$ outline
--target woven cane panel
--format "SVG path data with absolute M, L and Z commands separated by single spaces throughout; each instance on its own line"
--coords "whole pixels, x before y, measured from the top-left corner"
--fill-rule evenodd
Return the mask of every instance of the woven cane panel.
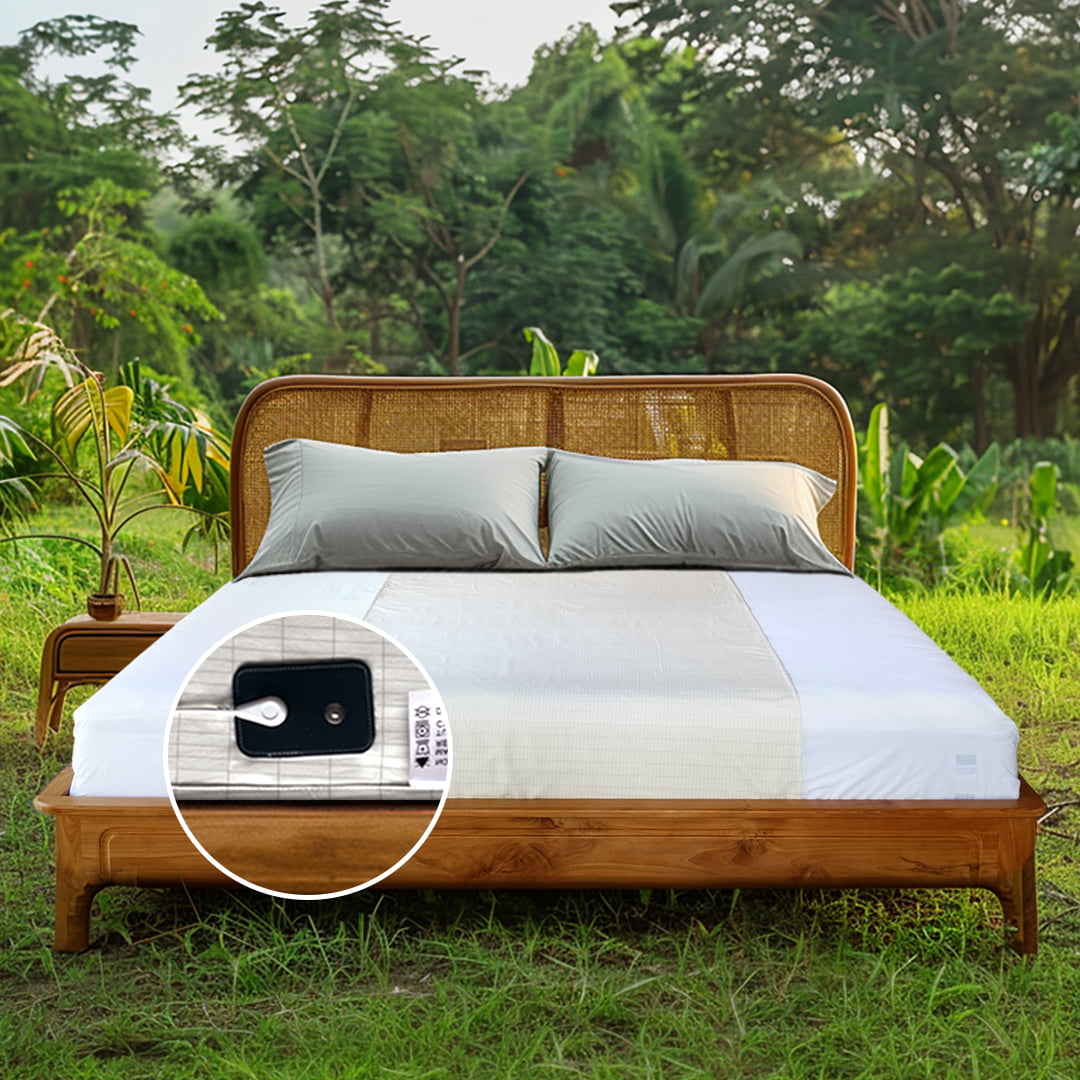
M 512 387 L 479 385 L 475 389 L 468 387 L 444 389 L 440 392 L 390 389 L 372 394 L 369 428 L 364 445 L 377 449 L 399 452 L 430 452 L 443 450 L 447 441 L 477 442 L 488 448 L 515 446 L 548 446 L 548 416 L 552 394 L 548 388 L 524 386 L 515 391 Z
M 581 380 L 417 380 L 296 378 L 277 381 L 243 410 L 234 441 L 234 570 L 238 572 L 253 556 L 268 520 L 270 503 L 262 449 L 286 438 L 303 437 L 401 452 L 523 445 L 547 445 L 576 452 L 635 459 L 674 457 L 793 461 L 838 480 L 839 492 L 818 520 L 825 545 L 843 559 L 854 464 L 850 459 L 850 420 L 816 386 L 805 381 L 723 376 L 697 379 L 608 378 Z
M 577 390 L 563 394 L 561 431 L 556 445 L 568 451 L 632 459 L 651 459 L 672 457 L 734 459 L 738 458 L 731 391 L 723 389 L 704 387 L 693 388 L 628 386 L 624 388 L 610 387 Z

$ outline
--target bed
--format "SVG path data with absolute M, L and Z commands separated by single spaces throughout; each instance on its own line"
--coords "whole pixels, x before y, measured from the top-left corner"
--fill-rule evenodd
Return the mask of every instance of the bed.
M 164 667 L 178 667 L 221 622 L 301 606 L 364 616 L 402 641 L 426 665 L 448 704 L 456 747 L 455 777 L 443 813 L 420 851 L 379 886 L 407 888 L 898 887 L 986 888 L 1000 898 L 1010 946 L 1025 954 L 1037 950 L 1033 842 L 1044 803 L 1015 772 L 1015 731 L 947 659 L 851 575 L 656 569 L 391 575 L 352 571 L 247 576 L 270 520 L 270 488 L 262 452 L 284 440 L 307 440 L 409 454 L 540 447 L 631 462 L 667 459 L 796 463 L 837 483 L 816 524 L 839 570 L 854 564 L 855 439 L 845 404 L 831 388 L 805 376 L 759 376 L 472 379 L 291 377 L 256 388 L 237 418 L 233 461 L 233 568 L 240 577 L 176 627 L 91 701 L 94 723 L 78 715 L 75 766 L 54 779 L 36 801 L 57 822 L 56 948 L 86 949 L 92 896 L 106 884 L 222 886 L 233 883 L 192 846 L 163 795 L 128 790 L 91 761 L 87 748 L 116 739 L 118 761 L 145 736 L 151 758 L 162 737 L 140 723 Z M 618 680 L 647 661 L 626 654 L 661 611 L 679 611 L 682 631 L 654 633 L 669 688 L 655 700 L 657 717 L 681 708 L 690 719 L 689 746 L 709 727 L 708 684 L 685 659 L 694 648 L 708 650 L 718 620 L 700 616 L 704 600 L 733 589 L 773 647 L 780 678 L 794 682 L 802 723 L 793 779 L 781 776 L 769 787 L 717 786 L 715 762 L 666 757 L 674 736 L 609 750 L 603 724 L 590 716 L 566 728 L 576 706 L 566 686 L 600 684 L 623 730 L 637 730 Z M 407 852 L 417 834 L 417 806 L 345 802 L 261 807 L 258 817 L 242 805 L 185 804 L 220 861 L 268 868 L 286 891 L 302 895 L 364 880 L 370 869 L 357 831 Z M 437 642 L 495 640 L 482 620 L 491 609 L 505 612 L 504 647 L 490 649 L 518 692 L 511 703 L 469 691 L 467 655 Z M 597 634 L 598 620 L 630 627 L 600 675 L 596 659 L 575 668 L 576 644 Z M 556 614 L 580 609 L 560 655 L 537 662 L 528 647 L 551 621 L 546 602 Z M 520 758 L 484 738 L 474 716 L 506 714 Z M 761 726 L 750 668 L 734 707 L 752 740 Z M 454 626 L 416 629 L 417 596 L 431 610 L 456 610 Z M 932 718 L 914 747 L 890 736 L 915 714 Z M 910 658 L 919 678 L 890 673 L 892 654 Z M 989 717 L 989 730 L 973 736 L 968 707 Z M 546 743 L 527 749 L 541 712 Z M 817 633 L 826 607 L 838 637 Z M 312 886 L 312 852 L 318 852 L 319 887 Z M 546 762 L 548 746 L 571 748 Z M 627 761 L 650 765 L 627 773 Z

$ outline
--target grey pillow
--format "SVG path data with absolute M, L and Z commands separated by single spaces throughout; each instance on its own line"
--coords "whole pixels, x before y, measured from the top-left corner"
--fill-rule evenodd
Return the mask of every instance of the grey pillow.
M 267 528 L 257 552 L 239 577 L 305 570 L 398 569 L 526 569 L 544 567 L 538 532 L 540 473 L 549 452 L 546 448 L 525 447 L 434 453 L 403 454 L 293 438 L 268 447 L 264 453 L 271 492 L 271 511 Z
M 810 469 L 790 463 L 680 459 L 633 461 L 552 451 L 547 477 L 550 542 L 548 566 L 561 568 L 674 566 L 848 572 L 821 542 L 816 516 L 835 492 L 836 482 Z

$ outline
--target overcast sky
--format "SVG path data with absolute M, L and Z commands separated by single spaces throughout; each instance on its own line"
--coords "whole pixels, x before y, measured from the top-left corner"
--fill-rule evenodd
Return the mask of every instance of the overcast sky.
M 438 54 L 463 57 L 462 69 L 487 69 L 495 83 L 518 84 L 526 79 L 534 49 L 562 37 L 569 26 L 589 21 L 606 39 L 620 21 L 608 8 L 609 0 L 392 0 L 388 13 L 409 33 L 428 36 Z M 191 73 L 209 71 L 214 56 L 202 49 L 220 11 L 239 8 L 241 3 L 224 0 L 36 0 L 25 4 L 10 0 L 0 0 L 0 43 L 15 43 L 19 32 L 35 22 L 74 13 L 91 14 L 137 24 L 143 33 L 136 50 L 140 62 L 131 70 L 130 81 L 152 89 L 154 107 L 164 112 L 175 107 L 175 88 Z M 301 25 L 315 4 L 280 0 L 274 5 L 288 12 L 287 23 Z

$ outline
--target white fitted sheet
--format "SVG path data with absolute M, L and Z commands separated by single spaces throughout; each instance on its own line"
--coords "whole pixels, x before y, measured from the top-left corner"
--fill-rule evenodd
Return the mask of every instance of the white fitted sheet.
M 437 594 L 449 575 L 434 573 L 323 572 L 251 578 L 225 585 L 76 711 L 73 795 L 150 796 L 166 794 L 161 751 L 168 711 L 184 676 L 206 650 L 231 631 L 258 617 L 294 610 L 317 610 L 364 618 L 399 640 L 427 670 L 447 705 L 456 749 L 452 797 L 726 797 L 731 793 L 710 788 L 700 745 L 686 739 L 686 770 L 666 764 L 660 776 L 648 768 L 652 748 L 674 743 L 660 693 L 653 697 L 655 730 L 633 740 L 616 738 L 593 770 L 578 764 L 589 756 L 567 739 L 549 740 L 546 725 L 519 721 L 533 709 L 557 719 L 561 696 L 609 693 L 610 679 L 595 680 L 581 627 L 603 625 L 603 616 L 591 608 L 584 623 L 571 610 L 534 612 L 524 589 L 517 603 L 510 592 L 497 609 L 477 607 L 459 627 L 439 624 Z M 807 798 L 1012 799 L 1018 796 L 1016 761 L 1017 729 L 980 687 L 912 623 L 862 581 L 845 575 L 754 572 L 730 574 L 790 678 L 800 706 L 802 796 Z M 656 609 L 642 635 L 623 634 L 626 671 L 653 672 L 666 694 L 697 694 L 717 676 L 707 637 L 679 611 Z M 505 576 L 525 580 L 564 574 L 581 583 L 590 577 L 607 585 L 615 603 L 624 592 L 640 594 L 648 575 L 711 575 L 722 571 L 601 570 Z M 473 727 L 468 708 L 469 699 L 505 694 L 505 720 L 495 731 Z M 378 601 L 389 576 L 411 587 L 428 583 L 422 611 Z M 545 762 L 545 768 L 509 767 L 511 760 Z M 499 671 L 513 675 L 513 686 L 499 687 Z M 551 777 L 573 776 L 569 789 Z M 559 760 L 579 766 L 561 770 Z

